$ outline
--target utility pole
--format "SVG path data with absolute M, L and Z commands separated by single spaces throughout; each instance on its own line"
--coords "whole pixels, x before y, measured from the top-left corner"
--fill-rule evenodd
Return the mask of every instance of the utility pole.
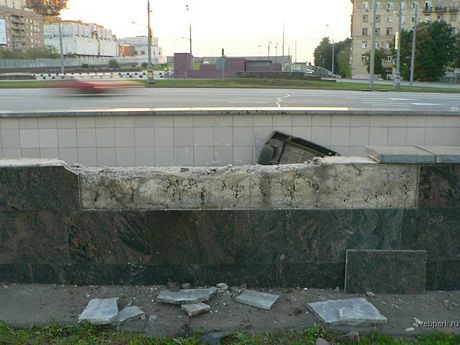
M 295 62 L 297 62 L 297 40 L 295 40 Z
M 276 42 L 275 47 L 275 63 L 279 62 L 278 61 L 277 49 L 278 47 L 278 42 Z
M 334 77 L 335 71 L 335 51 L 334 47 L 335 49 L 334 39 L 332 39 L 332 66 L 331 70 L 332 74 L 332 77 Z
M 65 71 L 64 62 L 63 43 L 63 38 L 61 25 L 61 21 L 59 21 L 58 24 L 59 35 L 60 51 L 61 73 L 64 77 Z
M 396 38 L 397 42 L 396 41 L 397 56 L 396 67 L 396 71 L 394 81 L 394 87 L 399 89 L 401 81 L 400 70 L 400 64 L 401 38 L 402 18 L 402 0 L 400 0 L 399 3 L 398 24 L 398 30 Z
M 375 60 L 375 54 L 376 32 L 376 11 L 377 9 L 376 4 L 376 0 L 373 0 L 373 7 L 372 22 L 371 43 L 370 64 L 370 78 L 369 87 L 373 89 L 374 83 Z
M 153 84 L 154 82 L 154 75 L 152 63 L 152 46 L 151 48 L 152 40 L 152 33 L 150 19 L 151 10 L 150 9 L 150 0 L 147 0 L 148 26 L 148 38 L 147 36 L 148 43 L 147 41 L 148 47 L 148 56 L 147 77 L 147 83 L 149 84 Z
M 284 63 L 285 46 L 285 23 L 283 19 L 283 27 L 282 44 L 282 70 L 284 70 L 284 65 L 285 61 Z
M 267 69 L 269 69 L 270 65 L 270 46 L 272 42 L 271 41 L 268 43 L 267 52 Z
M 189 16 L 190 23 L 189 24 L 189 50 L 191 56 L 192 54 L 192 25 L 191 16 Z M 190 7 L 187 3 L 186 6 L 186 11 L 190 13 Z
M 415 59 L 416 37 L 416 36 L 418 17 L 418 3 L 415 3 L 415 15 L 414 22 L 412 46 L 411 57 L 410 79 L 410 85 L 412 88 L 413 84 L 414 75 Z

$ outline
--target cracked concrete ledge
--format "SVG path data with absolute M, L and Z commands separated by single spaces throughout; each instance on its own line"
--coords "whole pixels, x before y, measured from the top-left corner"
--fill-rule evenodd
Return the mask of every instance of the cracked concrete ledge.
M 354 159 L 344 160 L 340 163 L 330 159 L 320 159 L 313 162 L 297 165 L 267 166 L 230 166 L 215 168 L 181 167 L 153 168 L 142 167 L 126 168 L 80 168 L 75 170 L 80 174 L 81 197 L 83 209 L 134 209 L 138 210 L 161 209 L 323 209 L 410 208 L 416 206 L 417 166 L 401 164 L 378 164 L 363 157 Z
M 258 107 L 250 108 L 246 107 L 242 108 L 234 107 L 208 107 L 204 108 L 154 108 L 134 109 L 130 108 L 110 109 L 85 109 L 76 111 L 63 109 L 62 110 L 38 111 L 0 111 L 0 118 L 56 117 L 79 116 L 149 116 L 174 115 L 178 116 L 185 115 L 285 115 L 358 115 L 389 116 L 460 116 L 460 111 L 434 111 L 412 110 L 397 111 L 391 110 L 351 110 L 347 108 L 340 108 L 300 107 Z

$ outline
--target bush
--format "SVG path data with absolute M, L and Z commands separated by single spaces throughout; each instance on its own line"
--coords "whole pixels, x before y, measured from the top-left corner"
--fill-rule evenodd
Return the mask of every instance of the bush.
M 108 67 L 112 69 L 117 69 L 121 66 L 120 65 L 117 60 L 114 59 L 110 59 L 108 63 Z

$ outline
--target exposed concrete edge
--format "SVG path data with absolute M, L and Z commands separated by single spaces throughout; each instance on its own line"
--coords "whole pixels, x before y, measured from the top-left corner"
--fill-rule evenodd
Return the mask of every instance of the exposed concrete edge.
M 5 168 L 13 168 L 36 167 L 62 167 L 71 172 L 75 174 L 80 174 L 76 169 L 72 167 L 65 161 L 57 159 L 42 159 L 38 158 L 36 159 L 0 159 L 0 169 Z
M 409 116 L 460 116 L 460 111 L 419 111 L 411 110 L 407 111 L 377 110 L 351 110 L 347 108 L 339 107 L 286 107 L 282 108 L 272 107 L 248 107 L 242 108 L 228 107 L 210 107 L 208 108 L 143 108 L 135 109 L 129 108 L 107 109 L 85 109 L 76 111 L 72 110 L 32 111 L 23 112 L 19 111 L 4 111 L 0 112 L 0 118 L 16 118 L 39 117 L 78 116 L 142 116 L 179 115 L 281 115 L 353 115 L 396 116 L 400 115 Z

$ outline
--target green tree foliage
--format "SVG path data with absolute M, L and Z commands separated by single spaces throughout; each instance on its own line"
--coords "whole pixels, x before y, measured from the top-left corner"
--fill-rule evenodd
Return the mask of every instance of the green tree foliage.
M 334 70 L 336 74 L 341 75 L 345 77 L 350 77 L 351 75 L 350 57 L 351 49 L 351 44 L 352 40 L 348 38 L 346 40 L 334 43 Z M 314 62 L 315 66 L 319 66 L 331 71 L 332 67 L 332 44 L 329 37 L 324 37 L 316 48 L 314 52 Z
M 415 58 L 414 79 L 424 81 L 437 81 L 444 76 L 448 66 L 459 62 L 458 49 L 460 36 L 455 32 L 455 28 L 443 21 L 436 21 L 429 23 L 420 23 L 417 27 Z M 410 78 L 410 68 L 413 30 L 408 31 L 406 30 L 401 32 L 401 74 L 405 80 Z
M 50 58 L 59 58 L 60 56 L 56 49 L 51 46 L 47 46 L 44 48 L 38 48 L 28 49 L 26 52 L 14 50 L 6 48 L 0 48 L 0 58 L 7 59 L 27 59 Z
M 386 61 L 387 57 L 391 55 L 391 51 L 386 50 L 382 48 L 375 50 L 375 56 L 374 73 L 375 75 L 379 75 L 384 79 L 386 79 L 387 75 L 391 73 L 391 69 L 385 69 L 384 62 Z M 368 51 L 364 54 L 366 58 L 365 63 L 365 64 L 367 68 L 367 72 L 370 73 L 370 51 Z

